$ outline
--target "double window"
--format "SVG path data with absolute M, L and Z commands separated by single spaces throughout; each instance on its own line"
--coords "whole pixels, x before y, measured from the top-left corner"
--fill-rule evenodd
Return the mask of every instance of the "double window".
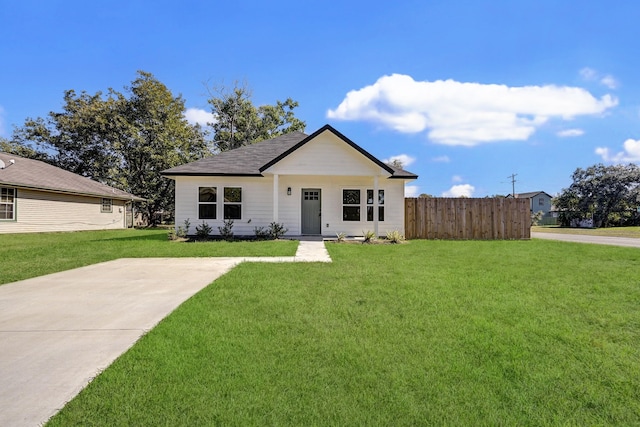
M 343 199 L 342 203 L 343 207 L 343 221 L 361 221 L 361 189 L 343 189 Z M 366 189 L 366 207 L 367 221 L 374 221 L 374 189 Z M 384 221 L 384 190 L 378 190 L 378 221 Z
M 15 220 L 15 208 L 16 190 L 13 188 L 0 187 L 0 220 Z
M 217 194 L 217 187 L 199 187 L 198 204 L 198 219 L 217 219 L 217 211 L 218 207 Z M 238 187 L 223 187 L 223 219 L 242 219 L 242 188 Z

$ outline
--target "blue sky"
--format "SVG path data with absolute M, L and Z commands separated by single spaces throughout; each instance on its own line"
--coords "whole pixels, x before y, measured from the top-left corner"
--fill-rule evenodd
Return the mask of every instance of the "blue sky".
M 511 174 L 516 174 L 515 192 L 544 191 L 554 195 L 570 184 L 574 169 L 600 163 L 640 163 L 640 25 L 640 3 L 629 1 L 398 1 L 276 1 L 272 2 L 156 1 L 0 1 L 0 136 L 10 137 L 13 125 L 22 125 L 27 117 L 44 117 L 50 111 L 61 111 L 64 90 L 95 92 L 126 87 L 140 70 L 148 71 L 186 100 L 191 121 L 208 111 L 206 84 L 231 86 L 236 79 L 249 83 L 256 105 L 292 98 L 301 103 L 295 114 L 307 122 L 307 134 L 328 123 L 380 159 L 402 158 L 406 168 L 420 176 L 408 185 L 407 194 L 481 197 L 512 192 Z

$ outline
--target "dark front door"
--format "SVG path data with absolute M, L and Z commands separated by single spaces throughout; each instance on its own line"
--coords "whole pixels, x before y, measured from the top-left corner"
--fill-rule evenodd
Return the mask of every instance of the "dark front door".
M 302 222 L 301 226 L 302 234 L 321 234 L 321 189 L 302 189 Z

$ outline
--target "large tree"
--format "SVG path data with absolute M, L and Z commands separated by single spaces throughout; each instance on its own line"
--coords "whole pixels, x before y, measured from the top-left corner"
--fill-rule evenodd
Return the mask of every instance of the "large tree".
M 210 91 L 211 96 L 208 101 L 211 107 L 211 111 L 216 121 L 210 124 L 214 133 L 213 141 L 217 151 L 226 151 L 295 131 L 304 131 L 306 123 L 295 117 L 293 110 L 297 107 L 299 103 L 290 98 L 285 101 L 276 101 L 276 105 L 263 105 L 256 108 L 251 99 L 251 91 L 244 85 L 240 85 L 236 82 L 233 89 L 218 88 Z
M 563 190 L 554 200 L 554 205 L 560 212 L 560 220 L 563 225 L 570 225 L 572 221 L 592 217 L 596 227 L 607 227 L 613 225 L 626 225 L 637 224 L 639 220 L 637 208 L 640 204 L 640 167 L 634 164 L 605 166 L 600 163 L 585 169 L 579 168 L 572 175 L 573 181 L 569 188 Z
M 135 194 L 147 200 L 140 205 L 144 216 L 153 222 L 157 211 L 173 211 L 173 181 L 161 177 L 159 171 L 198 159 L 210 153 L 202 131 L 199 126 L 191 126 L 184 117 L 185 108 L 183 98 L 172 94 L 170 90 L 150 73 L 139 71 L 137 77 L 123 93 L 110 89 L 105 97 L 101 92 L 92 95 L 82 91 L 78 96 L 73 90 L 65 91 L 63 112 L 50 112 L 47 118 L 28 119 L 23 126 L 14 132 L 13 145 L 24 147 L 25 153 L 33 149 L 35 156 L 45 156 L 50 163 L 65 169 Z

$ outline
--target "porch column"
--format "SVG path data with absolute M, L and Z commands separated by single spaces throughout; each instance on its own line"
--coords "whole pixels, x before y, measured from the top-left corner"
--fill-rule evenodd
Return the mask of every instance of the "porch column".
M 374 228 L 374 232 L 376 237 L 380 236 L 379 235 L 378 225 L 379 219 L 379 198 L 378 191 L 379 193 L 378 184 L 379 186 L 378 179 L 378 175 L 374 176 L 373 203 L 373 210 Z
M 279 175 L 274 173 L 273 178 L 273 221 L 277 223 L 279 222 L 278 216 L 279 216 L 278 208 L 279 202 L 278 197 L 279 179 Z

